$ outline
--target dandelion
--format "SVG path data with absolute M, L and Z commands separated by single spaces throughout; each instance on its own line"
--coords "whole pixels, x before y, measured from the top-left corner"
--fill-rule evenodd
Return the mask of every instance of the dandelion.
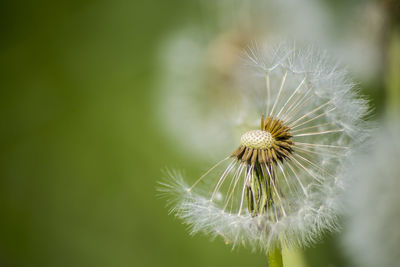
M 203 232 L 214 237 L 219 236 L 234 247 L 242 245 L 268 252 L 271 257 L 279 261 L 281 247 L 305 246 L 319 238 L 323 231 L 335 229 L 338 206 L 335 196 L 342 190 L 341 181 L 342 171 L 352 148 L 365 138 L 366 132 L 362 118 L 367 110 L 364 100 L 358 98 L 344 71 L 338 70 L 336 65 L 331 63 L 325 54 L 311 48 L 301 49 L 284 45 L 270 49 L 254 46 L 246 51 L 247 62 L 246 67 L 249 72 L 240 70 L 238 82 L 243 89 L 240 93 L 242 103 L 237 106 L 243 109 L 245 130 L 237 141 L 237 145 L 227 157 L 216 164 L 190 185 L 185 182 L 180 172 L 169 172 L 172 182 L 163 184 L 162 192 L 174 196 L 171 202 L 173 212 L 191 226 L 191 233 Z
M 352 257 L 357 266 L 369 267 L 382 266 L 399 266 L 400 260 L 399 247 L 400 249 L 400 197 L 399 193 L 400 189 L 400 168 L 399 164 L 400 152 L 400 125 L 397 123 L 390 122 L 390 126 L 382 127 L 381 132 L 377 132 L 374 139 L 369 143 L 367 148 L 357 153 L 357 161 L 353 164 L 349 176 L 352 180 L 346 183 L 347 187 L 345 196 L 346 202 L 346 221 L 344 234 L 343 236 L 347 254 Z

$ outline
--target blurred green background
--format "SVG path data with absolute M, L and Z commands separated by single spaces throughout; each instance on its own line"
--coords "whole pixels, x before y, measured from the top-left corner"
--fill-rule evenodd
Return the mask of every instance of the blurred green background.
M 174 146 L 159 127 L 155 107 L 158 44 L 177 26 L 201 20 L 198 1 L 174 0 L 125 1 L 45 1 L 3 1 L 0 8 L 1 38 L 0 46 L 1 70 L 0 115 L 1 119 L 0 202 L 0 266 L 266 266 L 266 257 L 261 254 L 252 254 L 247 248 L 233 251 L 220 240 L 210 242 L 209 238 L 201 235 L 190 237 L 180 221 L 169 215 L 164 200 L 157 197 L 156 183 L 162 176 L 162 169 L 168 166 L 197 171 L 203 169 Z M 345 266 L 345 260 L 338 248 L 336 237 L 328 237 L 313 248 L 306 249 L 306 258 L 311 266 Z M 378 80 L 375 84 L 364 84 L 364 91 L 380 109 L 382 94 L 369 88 L 381 86 Z M 331 7 L 342 10 L 343 0 L 337 4 L 327 3 Z

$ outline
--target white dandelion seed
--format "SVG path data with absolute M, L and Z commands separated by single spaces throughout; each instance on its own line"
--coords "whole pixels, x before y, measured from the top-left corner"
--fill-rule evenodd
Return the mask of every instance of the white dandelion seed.
M 233 246 L 243 245 L 266 251 L 278 247 L 304 246 L 318 238 L 323 231 L 335 229 L 338 205 L 335 197 L 341 189 L 341 177 L 344 164 L 347 160 L 351 149 L 367 136 L 362 118 L 367 112 L 365 101 L 359 98 L 348 80 L 344 71 L 338 70 L 336 65 L 331 63 L 324 53 L 320 53 L 311 48 L 303 49 L 282 45 L 268 50 L 255 45 L 246 51 L 247 61 L 252 75 L 247 76 L 243 71 L 239 72 L 242 104 L 237 107 L 244 108 L 247 129 L 237 141 L 237 147 L 232 149 L 233 153 L 219 162 L 190 185 L 185 182 L 181 174 L 176 172 L 169 174 L 173 181 L 164 185 L 162 191 L 174 196 L 171 203 L 173 212 L 186 223 L 191 226 L 191 233 L 202 232 L 214 236 L 221 236 L 225 241 Z
M 400 124 L 391 122 L 389 127 L 383 127 L 381 132 L 377 132 L 373 140 L 369 143 L 367 148 L 357 154 L 357 161 L 353 164 L 349 175 L 347 177 L 352 180 L 347 183 L 345 210 L 347 219 L 343 236 L 347 254 L 352 257 L 357 266 L 369 267 L 384 266 L 393 267 L 400 266 L 400 255 L 399 251 L 400 245 L 400 168 L 399 164 L 400 154 Z

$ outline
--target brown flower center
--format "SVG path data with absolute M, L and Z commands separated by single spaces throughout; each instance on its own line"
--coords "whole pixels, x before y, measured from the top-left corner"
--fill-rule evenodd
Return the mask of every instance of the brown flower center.
M 284 125 L 282 121 L 268 116 L 266 119 L 262 119 L 261 126 L 261 130 L 254 130 L 244 133 L 241 138 L 241 145 L 233 152 L 231 156 L 254 166 L 256 162 L 270 166 L 279 160 L 281 161 L 286 158 L 289 157 L 292 152 L 291 145 L 294 143 L 289 139 L 292 137 L 290 133 L 290 128 Z

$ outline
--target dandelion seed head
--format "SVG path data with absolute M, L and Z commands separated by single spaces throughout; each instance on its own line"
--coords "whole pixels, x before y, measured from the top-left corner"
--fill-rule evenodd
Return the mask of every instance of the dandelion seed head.
M 342 189 L 341 183 L 344 163 L 348 162 L 349 152 L 369 135 L 362 118 L 367 112 L 366 102 L 358 96 L 346 74 L 322 52 L 312 48 L 298 48 L 293 45 L 282 44 L 271 48 L 254 43 L 245 52 L 245 67 L 238 70 L 236 84 L 238 99 L 236 108 L 242 112 L 240 128 L 245 130 L 236 139 L 236 146 L 226 153 L 230 155 L 213 166 L 188 187 L 181 174 L 177 173 L 170 175 L 174 185 L 167 188 L 168 193 L 175 196 L 172 208 L 175 214 L 191 227 L 191 233 L 201 232 L 215 237 L 219 236 L 234 247 L 241 245 L 266 251 L 277 246 L 305 246 L 318 240 L 322 232 L 335 230 L 338 211 L 337 195 Z M 236 113 L 231 113 L 232 120 L 237 119 Z

